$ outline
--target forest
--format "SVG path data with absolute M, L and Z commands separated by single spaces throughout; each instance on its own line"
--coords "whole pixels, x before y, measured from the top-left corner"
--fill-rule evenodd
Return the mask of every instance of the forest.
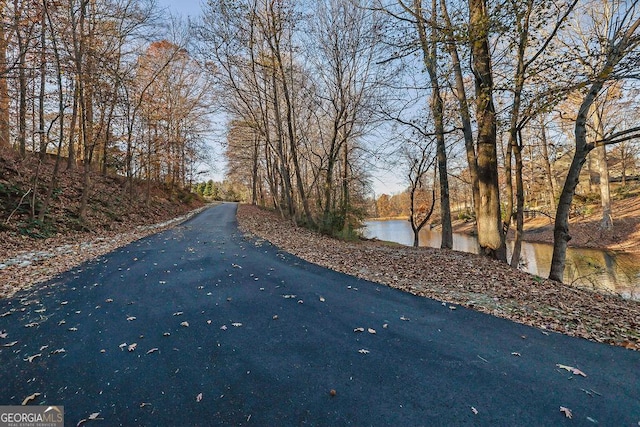
M 7 212 L 30 200 L 32 216 L 44 222 L 57 189 L 57 176 L 65 170 L 80 169 L 82 193 L 77 218 L 83 220 L 96 174 L 121 176 L 127 188 L 150 181 L 214 196 L 200 178 L 213 161 L 211 144 L 223 146 L 227 186 L 235 198 L 274 209 L 284 217 L 331 235 L 347 237 L 357 229 L 375 200 L 394 198 L 372 192 L 380 170 L 400 178 L 406 185 L 404 205 L 415 231 L 436 216 L 443 232 L 442 248 L 452 248 L 452 218 L 463 214 L 475 219 L 481 254 L 518 266 L 525 210 L 537 209 L 554 218 L 554 253 L 550 278 L 561 281 L 567 245 L 571 238 L 568 221 L 577 198 L 598 197 L 603 205 L 602 230 L 614 228 L 610 204 L 613 191 L 623 195 L 636 185 L 639 148 L 640 1 L 597 0 L 318 0 L 211 0 L 203 4 L 201 16 L 187 21 L 170 17 L 153 0 L 107 0 L 27 1 L 0 2 L 3 23 L 0 35 L 0 150 L 55 165 L 47 177 L 34 173 L 29 191 L 11 195 Z M 514 253 L 507 261 L 505 235 L 515 229 Z

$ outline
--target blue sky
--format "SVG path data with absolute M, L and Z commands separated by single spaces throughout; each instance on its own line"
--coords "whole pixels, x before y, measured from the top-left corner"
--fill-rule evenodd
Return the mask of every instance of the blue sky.
M 159 0 L 160 6 L 169 8 L 173 12 L 182 15 L 183 17 L 199 15 L 201 10 L 201 5 L 204 0 L 180 0 L 176 1 L 166 0 Z

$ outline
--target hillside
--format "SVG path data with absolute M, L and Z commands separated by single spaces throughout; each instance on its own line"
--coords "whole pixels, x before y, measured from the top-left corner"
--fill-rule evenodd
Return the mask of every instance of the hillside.
M 178 216 L 204 205 L 204 201 L 190 192 L 155 183 L 133 182 L 133 188 L 129 188 L 124 177 L 112 175 L 104 176 L 95 171 L 91 176 L 91 191 L 85 220 L 81 221 L 78 216 L 82 186 L 82 173 L 80 169 L 68 170 L 62 165 L 53 194 L 53 198 L 44 221 L 35 220 L 32 214 L 37 215 L 51 179 L 54 162 L 50 159 L 41 163 L 34 155 L 22 160 L 16 153 L 1 153 L 0 158 L 0 253 L 0 262 L 24 251 L 33 251 L 98 238 L 108 238 L 143 225 L 158 223 Z

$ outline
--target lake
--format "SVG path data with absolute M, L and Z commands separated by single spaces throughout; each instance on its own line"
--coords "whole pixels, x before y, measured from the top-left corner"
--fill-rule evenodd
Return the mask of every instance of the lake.
M 564 278 L 564 282 L 570 284 L 618 294 L 628 299 L 640 300 L 640 256 L 625 253 L 594 249 L 568 248 Z M 364 237 L 395 242 L 409 246 L 413 245 L 413 233 L 408 220 L 388 220 L 386 221 L 366 221 L 363 231 Z M 553 248 L 551 244 L 523 242 L 521 264 L 521 269 L 535 275 L 542 277 L 548 277 L 553 252 Z M 479 251 L 476 237 L 463 234 L 454 233 L 453 240 L 453 250 L 475 253 Z M 426 227 L 420 233 L 420 245 L 439 248 L 441 243 L 441 233 L 436 230 L 431 230 Z

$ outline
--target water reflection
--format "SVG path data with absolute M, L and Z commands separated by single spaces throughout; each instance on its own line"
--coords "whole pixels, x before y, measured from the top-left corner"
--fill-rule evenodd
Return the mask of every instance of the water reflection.
M 568 248 L 564 278 L 564 282 L 619 294 L 626 298 L 640 300 L 640 256 L 624 253 L 617 253 L 601 250 Z M 363 233 L 365 237 L 396 242 L 406 245 L 413 245 L 413 233 L 407 220 L 390 220 L 388 221 L 367 221 Z M 553 249 L 551 244 L 523 242 L 521 268 L 530 273 L 547 278 L 550 268 Z M 460 234 L 453 234 L 453 246 L 455 250 L 473 253 L 478 253 L 478 246 L 476 237 Z M 441 241 L 441 235 L 439 231 L 427 229 L 420 231 L 420 246 L 440 247 Z

